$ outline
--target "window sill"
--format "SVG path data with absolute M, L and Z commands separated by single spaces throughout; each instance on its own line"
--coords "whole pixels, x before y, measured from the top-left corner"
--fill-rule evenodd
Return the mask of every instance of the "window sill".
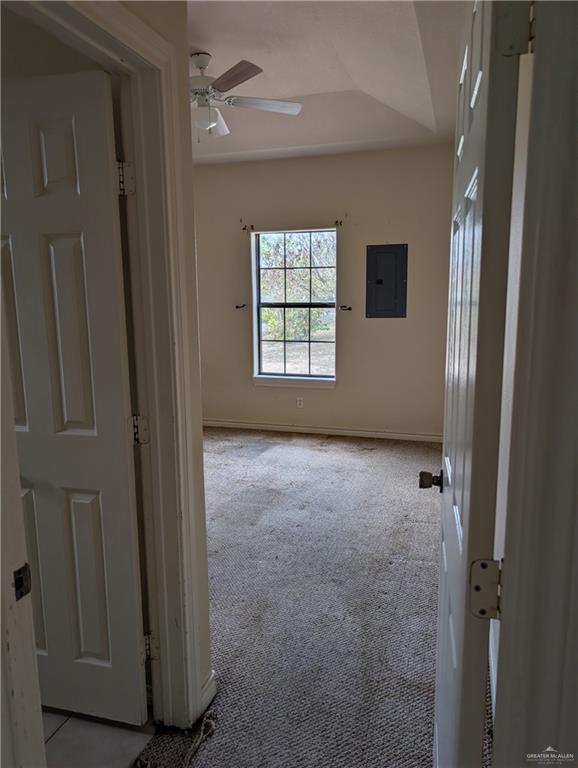
M 284 387 L 312 388 L 325 389 L 333 389 L 336 384 L 335 378 L 330 379 L 326 378 L 302 377 L 268 376 L 266 375 L 253 375 L 253 381 L 254 385 L 259 386 Z

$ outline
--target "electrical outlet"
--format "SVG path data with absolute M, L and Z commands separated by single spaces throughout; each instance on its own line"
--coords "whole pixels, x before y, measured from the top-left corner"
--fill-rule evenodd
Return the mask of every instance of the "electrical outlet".
M 298 397 L 296 400 L 296 404 L 297 408 L 303 408 L 304 406 L 304 400 L 302 397 Z

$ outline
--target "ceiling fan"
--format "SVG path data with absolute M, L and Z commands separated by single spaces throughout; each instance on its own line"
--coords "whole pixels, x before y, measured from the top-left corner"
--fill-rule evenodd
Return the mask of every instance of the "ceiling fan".
M 218 107 L 221 105 L 254 109 L 292 115 L 298 115 L 303 105 L 294 101 L 227 95 L 227 92 L 264 71 L 260 67 L 243 59 L 216 79 L 204 73 L 213 57 L 205 52 L 196 52 L 191 55 L 191 61 L 200 74 L 190 77 L 191 104 L 194 109 L 193 124 L 198 128 L 216 136 L 224 136 L 231 133 Z

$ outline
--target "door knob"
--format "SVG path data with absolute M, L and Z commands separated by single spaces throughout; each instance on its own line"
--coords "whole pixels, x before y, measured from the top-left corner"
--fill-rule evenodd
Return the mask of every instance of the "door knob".
M 438 486 L 440 490 L 440 493 L 443 492 L 443 470 L 440 470 L 440 475 L 434 475 L 430 472 L 424 471 L 420 471 L 419 476 L 419 489 L 427 488 L 431 488 L 433 486 Z

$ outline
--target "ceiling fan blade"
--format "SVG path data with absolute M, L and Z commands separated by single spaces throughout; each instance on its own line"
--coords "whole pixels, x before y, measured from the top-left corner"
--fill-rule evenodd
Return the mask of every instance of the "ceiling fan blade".
M 214 113 L 216 113 L 216 118 L 217 122 L 216 126 L 209 129 L 209 134 L 220 137 L 227 135 L 231 132 L 230 131 L 219 109 L 214 107 Z
M 227 104 L 231 106 L 249 108 L 291 115 L 295 115 L 299 114 L 302 108 L 302 104 L 298 102 L 272 99 L 267 99 L 251 97 L 235 96 L 227 97 Z
M 242 60 L 236 64 L 211 83 L 211 87 L 215 90 L 224 93 L 254 77 L 263 71 L 260 67 L 246 60 Z

